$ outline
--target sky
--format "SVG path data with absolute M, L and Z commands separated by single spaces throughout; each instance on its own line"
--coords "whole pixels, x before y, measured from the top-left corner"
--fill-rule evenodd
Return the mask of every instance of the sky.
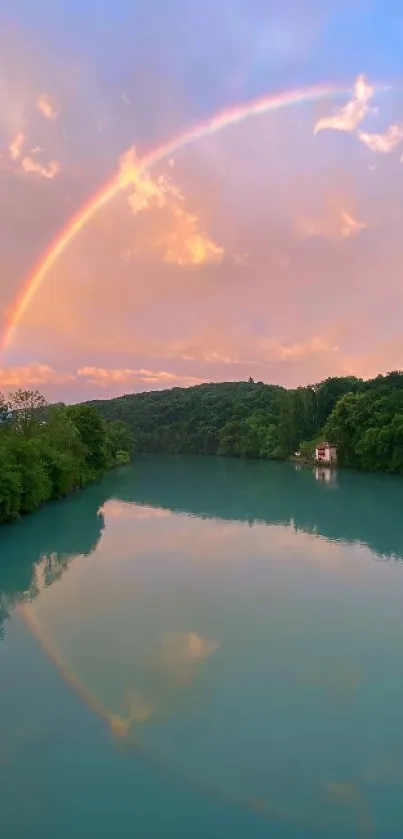
M 403 204 L 403 10 L 398 0 L 210 0 L 113 0 L 69 0 L 6 0 L 0 6 L 0 390 L 6 393 L 20 387 L 39 388 L 49 400 L 73 401 L 210 381 L 253 379 L 295 387 L 336 375 L 371 376 L 403 367 Z

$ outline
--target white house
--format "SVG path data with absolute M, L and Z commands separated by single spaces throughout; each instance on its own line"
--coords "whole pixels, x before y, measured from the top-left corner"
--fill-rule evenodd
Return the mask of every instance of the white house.
M 319 462 L 326 463 L 333 463 L 337 461 L 337 451 L 336 447 L 329 443 L 325 441 L 317 444 L 315 451 L 315 460 Z

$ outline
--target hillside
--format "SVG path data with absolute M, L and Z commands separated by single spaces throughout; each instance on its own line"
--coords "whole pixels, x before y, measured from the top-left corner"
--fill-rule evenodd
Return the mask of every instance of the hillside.
M 367 381 L 352 377 L 328 378 L 317 384 L 290 390 L 254 381 L 213 383 L 190 387 L 127 395 L 116 398 L 91 402 L 108 421 L 118 419 L 126 421 L 131 427 L 135 437 L 137 450 L 142 452 L 194 453 L 285 459 L 302 446 L 312 447 L 312 441 L 325 434 L 338 446 L 340 464 L 351 467 L 403 473 L 403 372 L 392 372 Z

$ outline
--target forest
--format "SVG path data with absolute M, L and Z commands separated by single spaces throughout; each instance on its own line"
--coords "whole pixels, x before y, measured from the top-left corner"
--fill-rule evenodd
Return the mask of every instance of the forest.
M 7 400 L 0 393 L 0 522 L 8 521 L 35 510 L 48 500 L 59 498 L 97 479 L 108 469 L 128 461 L 133 450 L 133 436 L 129 427 L 120 420 L 106 422 L 95 407 L 88 405 L 63 406 L 48 406 L 40 392 L 20 389 L 10 395 Z
M 127 395 L 113 399 L 86 403 L 96 408 L 106 421 L 123 421 L 131 427 L 138 452 L 194 453 L 285 460 L 299 450 L 308 461 L 313 454 L 316 440 L 325 438 L 337 446 L 340 465 L 360 469 L 403 473 L 403 372 L 395 371 L 366 381 L 352 376 L 328 378 L 317 384 L 290 389 L 252 381 L 204 384 L 198 386 Z

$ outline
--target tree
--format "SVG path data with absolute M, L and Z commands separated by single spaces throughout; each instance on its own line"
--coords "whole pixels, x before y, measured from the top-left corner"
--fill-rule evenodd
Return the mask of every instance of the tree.
M 48 499 L 60 497 L 96 478 L 111 464 L 127 460 L 132 446 L 132 431 L 121 421 L 113 423 L 109 434 L 107 424 L 95 407 L 80 405 L 68 408 L 62 405 L 48 406 L 38 391 L 19 390 L 11 396 L 11 402 L 14 412 L 12 422 L 2 422 L 0 426 L 0 521 L 7 521 L 24 513 L 32 512 Z M 3 396 L 1 404 L 5 414 L 8 408 Z
M 52 497 L 52 484 L 44 464 L 39 447 L 34 437 L 14 433 L 10 438 L 8 461 L 18 474 L 20 487 L 19 506 L 19 513 L 25 513 L 32 512 Z
M 38 421 L 38 412 L 46 406 L 46 401 L 42 394 L 37 390 L 29 390 L 20 389 L 10 394 L 9 401 L 10 410 L 13 412 L 13 422 L 16 428 L 22 433 L 27 434 L 31 432 L 34 426 Z
M 128 424 L 121 420 L 115 420 L 107 424 L 107 447 L 109 459 L 112 464 L 128 462 L 130 456 L 134 450 L 134 438 L 132 430 Z
M 106 468 L 108 460 L 107 443 L 107 434 L 106 425 L 96 408 L 90 405 L 81 404 L 67 408 L 67 415 L 71 420 L 76 428 L 83 444 L 85 448 L 85 461 L 91 473 L 95 476 L 99 474 Z
M 403 472 L 403 390 L 395 387 L 388 390 L 383 387 L 379 388 L 370 387 L 362 392 L 347 394 L 338 401 L 326 424 L 325 433 L 338 447 L 340 464 L 361 469 Z
M 7 420 L 10 410 L 10 405 L 9 401 L 5 398 L 3 393 L 0 390 L 0 423 L 2 423 Z
M 58 407 L 50 408 L 47 422 L 41 429 L 38 441 L 47 472 L 52 484 L 52 497 L 61 497 L 86 482 L 85 462 L 87 451 L 78 431 L 65 407 Z
M 18 517 L 20 511 L 22 488 L 21 474 L 16 464 L 10 461 L 7 451 L 4 446 L 0 446 L 0 522 L 4 522 L 12 519 Z

